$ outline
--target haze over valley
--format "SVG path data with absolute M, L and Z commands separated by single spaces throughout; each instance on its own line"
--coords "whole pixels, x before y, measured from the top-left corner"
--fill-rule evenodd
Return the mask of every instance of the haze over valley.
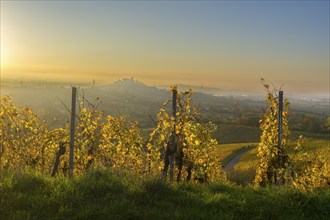
M 179 91 L 185 91 L 189 89 L 193 89 L 193 103 L 198 107 L 201 114 L 201 121 L 206 122 L 211 121 L 218 125 L 219 131 L 216 135 L 220 143 L 228 143 L 248 141 L 255 142 L 259 141 L 259 121 L 265 108 L 265 94 L 263 94 L 261 86 L 260 92 L 234 91 L 213 88 L 184 85 L 177 85 Z M 148 136 L 148 130 L 154 127 L 157 119 L 157 115 L 164 102 L 171 100 L 171 95 L 169 91 L 169 87 L 148 85 L 142 82 L 132 78 L 124 78 L 108 84 L 101 84 L 93 83 L 77 85 L 78 89 L 78 102 L 84 101 L 84 105 L 90 109 L 97 108 L 107 114 L 115 116 L 126 116 L 131 120 L 137 121 L 142 129 L 146 130 L 145 135 Z M 51 122 L 56 118 L 52 126 L 56 127 L 62 126 L 69 121 L 70 117 L 71 93 L 71 85 L 68 83 L 63 83 L 36 81 L 3 81 L 1 91 L 1 96 L 11 95 L 16 105 L 27 106 L 31 107 L 36 114 L 41 118 Z M 324 135 L 323 138 L 327 138 L 325 125 L 326 121 L 329 116 L 329 102 L 326 97 L 306 98 L 291 96 L 287 97 L 285 92 L 285 96 L 291 102 L 290 125 L 294 131 L 309 133 L 307 136 Z M 238 129 L 242 132 L 241 136 L 232 137 L 233 132 Z M 168 112 L 170 112 L 171 105 L 167 105 Z

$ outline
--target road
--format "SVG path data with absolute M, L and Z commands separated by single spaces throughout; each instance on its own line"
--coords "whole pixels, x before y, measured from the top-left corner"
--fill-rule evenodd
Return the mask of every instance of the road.
M 226 173 L 227 173 L 233 170 L 234 167 L 238 162 L 243 155 L 249 151 L 247 150 L 248 151 L 244 151 L 235 156 L 235 157 L 228 162 L 224 169 Z

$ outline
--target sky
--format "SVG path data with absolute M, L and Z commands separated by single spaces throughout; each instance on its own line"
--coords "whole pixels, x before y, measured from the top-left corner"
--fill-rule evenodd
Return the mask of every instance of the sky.
M 1 79 L 38 80 L 48 80 L 78 82 L 92 82 L 94 78 L 97 83 L 107 83 L 126 77 L 133 77 L 148 84 L 157 85 L 187 84 L 239 90 L 254 90 L 260 87 L 260 77 L 278 86 L 282 85 L 292 93 L 329 94 L 329 1 L 156 1 L 1 1 Z

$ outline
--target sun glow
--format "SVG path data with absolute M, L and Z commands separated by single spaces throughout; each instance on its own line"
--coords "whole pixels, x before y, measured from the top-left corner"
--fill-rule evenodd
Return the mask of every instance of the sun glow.
M 1 44 L 0 48 L 1 52 L 0 55 L 1 61 L 0 66 L 1 64 L 1 69 L 3 69 L 7 67 L 8 67 L 10 59 L 10 53 L 8 47 L 3 40 L 2 38 L 1 40 Z

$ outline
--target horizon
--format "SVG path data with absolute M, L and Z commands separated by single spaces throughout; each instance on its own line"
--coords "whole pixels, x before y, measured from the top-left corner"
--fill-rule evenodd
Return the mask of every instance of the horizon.
M 97 83 L 109 83 L 125 77 L 133 77 L 149 85 L 166 86 L 177 84 L 210 87 L 231 90 L 260 91 L 260 78 L 264 78 L 278 87 L 282 86 L 292 94 L 305 94 L 329 97 L 329 1 L 256 2 L 252 1 L 244 2 L 119 2 L 97 1 L 70 2 L 57 1 L 37 2 L 1 1 L 1 81 L 7 79 L 43 81 L 54 81 L 82 83 L 91 83 L 94 78 Z
M 196 92 L 208 94 L 212 95 L 209 90 L 218 90 L 227 94 L 223 96 L 242 96 L 257 97 L 261 97 L 265 95 L 265 91 L 263 85 L 259 82 L 258 87 L 253 90 L 243 89 L 233 89 L 220 87 L 216 87 L 206 86 L 203 84 L 198 85 L 186 84 L 151 84 L 136 78 L 132 77 L 123 77 L 112 81 L 108 81 L 100 83 L 94 80 L 81 82 L 65 81 L 57 80 L 59 81 L 49 80 L 38 80 L 30 79 L 26 80 L 18 79 L 12 79 L 8 78 L 0 80 L 0 96 L 1 94 L 1 90 L 7 88 L 26 88 L 24 89 L 33 88 L 51 88 L 60 86 L 81 87 L 86 88 L 99 87 L 110 86 L 124 80 L 130 80 L 136 82 L 141 83 L 147 86 L 155 87 L 159 89 L 164 89 L 169 90 L 173 86 L 177 86 L 180 92 L 183 86 L 186 90 L 188 88 L 193 89 L 194 94 Z M 269 83 L 274 86 L 274 88 L 282 90 L 288 98 L 301 99 L 327 99 L 330 104 L 330 102 L 328 93 L 311 94 L 307 93 L 296 93 L 291 90 L 286 89 L 285 85 L 280 86 Z

